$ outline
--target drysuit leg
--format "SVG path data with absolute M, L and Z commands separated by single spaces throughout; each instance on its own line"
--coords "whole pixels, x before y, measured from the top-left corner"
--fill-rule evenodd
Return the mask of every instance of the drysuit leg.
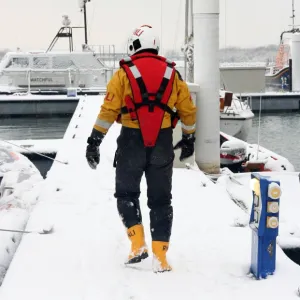
M 142 216 L 139 203 L 140 189 L 140 184 L 146 162 L 146 158 L 145 151 L 140 130 L 123 127 L 120 135 L 117 141 L 118 145 L 116 156 L 116 189 L 115 196 L 117 199 L 117 206 L 119 214 L 125 227 L 129 228 L 135 225 L 142 223 Z
M 147 192 L 148 198 L 148 206 L 150 209 L 150 223 L 152 239 L 154 241 L 158 241 L 169 242 L 172 227 L 173 215 L 173 208 L 171 204 L 172 194 L 171 196 L 172 184 L 172 178 L 174 154 L 172 139 L 172 131 L 169 127 L 168 129 L 162 129 L 159 135 L 156 145 L 152 150 L 147 159 L 147 164 L 145 174 L 148 188 Z

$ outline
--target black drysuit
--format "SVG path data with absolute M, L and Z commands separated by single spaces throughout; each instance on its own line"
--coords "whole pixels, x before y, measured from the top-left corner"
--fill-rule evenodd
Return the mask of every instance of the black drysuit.
M 172 174 L 174 155 L 172 137 L 172 128 L 161 129 L 155 147 L 151 148 L 145 148 L 143 141 L 141 131 L 137 129 L 122 127 L 120 136 L 117 141 L 118 148 L 116 154 L 116 191 L 115 196 L 117 200 L 118 211 L 124 223 L 125 227 L 129 228 L 135 225 L 142 223 L 142 216 L 139 203 L 140 189 L 140 184 L 143 173 L 145 173 L 148 189 L 147 188 L 148 206 L 150 210 L 150 222 L 152 238 L 153 241 L 163 241 L 168 242 L 170 238 L 173 218 L 173 209 L 171 204 Z

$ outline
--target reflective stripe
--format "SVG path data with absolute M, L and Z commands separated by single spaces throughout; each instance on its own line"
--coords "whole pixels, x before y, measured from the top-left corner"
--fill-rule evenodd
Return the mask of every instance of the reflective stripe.
M 166 58 L 166 63 L 170 64 L 174 64 L 173 63 L 171 60 L 167 59 Z
M 164 75 L 165 78 L 170 80 L 170 79 L 172 75 L 173 69 L 169 67 L 167 67 Z
M 196 124 L 190 125 L 185 125 L 185 124 L 181 122 L 181 125 L 182 129 L 187 130 L 194 130 L 196 128 Z
M 112 125 L 113 123 L 108 122 L 100 119 L 98 118 L 97 117 L 95 124 L 97 126 L 101 127 L 105 129 L 109 129 Z
M 133 60 L 129 57 L 127 57 L 123 59 L 124 61 L 125 62 L 129 62 Z
M 141 77 L 141 75 L 139 71 L 135 65 L 131 67 L 130 68 L 130 69 L 133 74 L 135 78 L 137 78 Z

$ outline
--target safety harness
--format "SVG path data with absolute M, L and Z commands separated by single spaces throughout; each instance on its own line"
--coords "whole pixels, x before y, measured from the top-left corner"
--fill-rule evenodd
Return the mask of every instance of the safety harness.
M 165 112 L 171 114 L 172 128 L 175 127 L 179 119 L 177 113 L 170 108 L 167 104 L 171 95 L 176 71 L 174 67 L 175 63 L 170 62 L 166 58 L 146 53 L 133 56 L 120 61 L 120 65 L 125 71 L 129 80 L 132 89 L 133 99 L 128 95 L 125 99 L 126 106 L 122 107 L 121 114 L 130 114 L 131 120 L 138 120 L 145 147 L 154 147 L 162 124 Z M 146 72 L 149 72 L 147 65 L 148 63 L 157 64 L 157 72 L 161 72 L 161 82 L 159 86 L 148 79 L 152 77 Z M 145 58 L 149 59 L 146 64 L 142 62 Z M 147 74 L 145 82 L 143 74 Z

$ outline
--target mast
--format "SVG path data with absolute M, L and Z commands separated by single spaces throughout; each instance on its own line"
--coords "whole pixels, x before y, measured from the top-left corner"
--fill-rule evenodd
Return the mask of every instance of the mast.
M 284 43 L 283 42 L 283 36 L 287 33 L 300 33 L 300 29 L 296 27 L 300 27 L 296 25 L 295 24 L 295 5 L 294 0 L 292 0 L 292 16 L 290 17 L 292 20 L 292 25 L 288 25 L 293 27 L 292 28 L 291 30 L 283 31 L 280 36 L 280 44 Z
M 186 47 L 188 42 L 188 38 L 189 20 L 189 0 L 186 0 L 185 3 L 185 37 L 184 42 Z M 185 54 L 184 56 L 184 68 L 185 75 L 184 77 L 186 81 L 187 79 L 187 58 Z
M 84 9 L 83 7 L 84 13 L 84 24 L 85 38 L 85 42 L 86 46 L 88 44 L 87 35 L 87 23 L 86 8 L 86 1 L 84 4 Z
M 292 17 L 291 15 L 292 21 L 292 29 L 294 32 L 295 28 L 295 9 L 294 0 L 292 0 Z
M 193 15 L 193 0 L 190 1 L 191 11 L 190 9 L 191 13 L 191 28 L 192 36 L 194 32 L 194 28 Z
M 84 18 L 84 33 L 85 41 L 85 45 L 88 45 L 88 32 L 87 17 L 87 13 L 86 4 L 87 2 L 91 2 L 91 0 L 79 0 L 79 5 L 82 12 L 83 10 Z

